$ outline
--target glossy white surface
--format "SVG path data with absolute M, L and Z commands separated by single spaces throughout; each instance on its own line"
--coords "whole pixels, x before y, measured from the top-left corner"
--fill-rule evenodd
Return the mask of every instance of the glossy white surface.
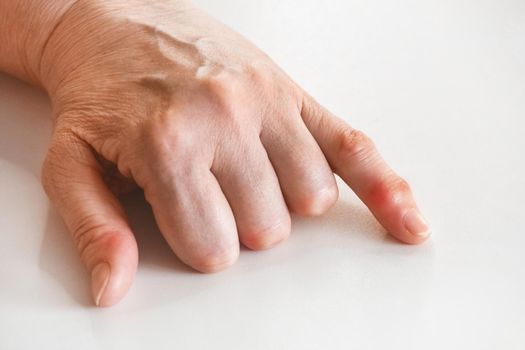
M 124 199 L 139 241 L 140 265 L 136 281 L 127 298 L 115 308 L 101 310 L 91 306 L 88 275 L 82 267 L 67 232 L 39 186 L 39 171 L 51 130 L 49 102 L 43 93 L 1 74 L 0 83 L 0 349 L 350 349 L 521 349 L 525 348 L 525 235 L 522 222 L 525 206 L 525 1 L 482 1 L 283 1 L 199 0 L 201 5 L 255 41 L 316 97 L 337 114 L 370 134 L 393 166 L 411 182 L 420 203 L 433 228 L 433 239 L 421 246 L 405 246 L 388 237 L 352 193 L 341 185 L 341 200 L 326 216 L 316 219 L 294 219 L 292 238 L 268 252 L 243 251 L 238 263 L 227 271 L 212 276 L 195 273 L 178 262 L 160 237 L 149 210 L 138 194 Z

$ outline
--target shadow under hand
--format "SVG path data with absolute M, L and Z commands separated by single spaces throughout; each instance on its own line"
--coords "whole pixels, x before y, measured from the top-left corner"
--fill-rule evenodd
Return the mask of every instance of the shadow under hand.
M 181 262 L 166 243 L 157 226 L 151 208 L 144 198 L 142 191 L 136 191 L 120 197 L 139 246 L 139 269 L 135 284 L 123 303 L 151 307 L 183 302 L 200 294 L 205 298 L 212 296 L 214 292 L 223 293 L 234 285 L 241 290 L 252 288 L 247 286 L 258 285 L 278 293 L 279 288 L 272 281 L 288 281 L 293 289 L 307 281 L 317 281 L 321 284 L 333 284 L 341 275 L 354 276 L 350 279 L 376 282 L 377 277 L 395 293 L 405 289 L 396 278 L 407 270 L 417 279 L 411 282 L 422 292 L 418 298 L 424 298 L 424 289 L 432 268 L 432 258 L 427 249 L 406 245 L 389 237 L 364 205 L 348 190 L 331 210 L 318 218 L 293 218 L 292 237 L 273 249 L 261 252 L 242 249 L 238 263 L 226 271 L 210 275 L 198 273 Z M 48 221 L 41 251 L 41 267 L 61 285 L 77 304 L 92 305 L 88 275 L 81 263 L 69 234 L 55 210 L 49 210 Z M 411 255 L 418 260 L 417 267 L 413 265 Z M 315 287 L 309 286 L 310 290 L 315 294 Z
M 40 251 L 39 263 L 41 270 L 46 272 L 55 281 L 54 285 L 60 286 L 70 297 L 65 299 L 63 293 L 52 293 L 51 302 L 54 306 L 61 305 L 79 304 L 85 306 L 93 306 L 92 298 L 90 292 L 90 280 L 88 272 L 81 262 L 72 238 L 57 211 L 51 207 L 48 212 L 47 222 Z M 161 271 L 168 276 L 183 273 L 195 273 L 178 259 L 160 234 L 154 219 L 151 209 L 145 200 L 142 191 L 135 191 L 120 198 L 126 211 L 139 248 L 139 271 L 146 271 L 154 270 Z
M 2 109 L 0 113 L 1 136 L 0 141 L 0 158 L 5 159 L 31 173 L 39 180 L 41 164 L 45 156 L 52 129 L 51 108 L 48 96 L 42 91 L 21 81 L 0 73 L 0 105 Z
M 15 285 L 5 286 L 10 299 L 7 303 L 43 307 L 47 306 L 88 304 L 90 299 L 87 275 L 76 254 L 75 248 L 58 214 L 51 208 L 40 184 L 41 165 L 46 153 L 52 129 L 50 102 L 45 92 L 14 78 L 0 73 L 0 162 L 8 162 L 9 166 L 4 166 L 1 170 L 8 171 L 1 180 L 16 188 L 2 188 L 2 194 L 15 212 L 5 220 L 6 230 L 17 235 L 5 239 L 2 243 L 4 249 L 15 250 L 3 256 L 5 265 L 14 263 L 8 260 L 11 255 L 17 255 L 15 266 L 10 267 L 19 273 Z M 32 262 L 34 267 L 24 266 L 22 262 Z M 8 197 L 11 193 L 18 197 L 14 198 Z M 25 286 L 22 292 L 19 286 Z
M 81 262 L 72 238 L 58 213 L 54 207 L 50 206 L 48 211 L 47 222 L 42 241 L 39 259 L 39 264 L 41 269 L 56 282 L 52 285 L 63 289 L 59 292 L 49 293 L 48 300 L 55 306 L 60 305 L 73 306 L 78 305 L 89 306 L 93 306 L 90 290 L 90 280 L 88 272 Z M 68 294 L 69 298 L 65 297 L 64 292 Z

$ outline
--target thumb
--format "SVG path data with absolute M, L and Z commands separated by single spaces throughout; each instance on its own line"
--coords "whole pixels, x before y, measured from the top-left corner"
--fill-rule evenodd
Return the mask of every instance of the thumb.
M 122 208 L 118 200 L 108 188 L 102 179 L 102 169 L 89 145 L 75 136 L 59 137 L 55 136 L 42 169 L 42 180 L 44 188 L 50 199 L 57 207 L 75 241 L 81 259 L 91 274 L 92 293 L 96 306 L 110 306 L 117 303 L 126 293 L 131 285 L 137 269 L 138 257 L 137 245 Z

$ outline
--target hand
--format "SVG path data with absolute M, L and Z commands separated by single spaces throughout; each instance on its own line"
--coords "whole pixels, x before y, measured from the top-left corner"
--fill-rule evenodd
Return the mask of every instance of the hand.
M 428 231 L 407 184 L 382 159 L 370 139 L 331 114 L 298 86 L 263 53 L 241 36 L 185 1 L 110 1 L 102 2 L 79 1 L 68 11 L 50 38 L 42 59 L 42 80 L 52 99 L 54 110 L 54 135 L 43 169 L 44 188 L 64 219 L 75 240 L 82 259 L 92 274 L 92 292 L 97 305 L 108 306 L 120 300 L 131 285 L 136 270 L 138 257 L 136 242 L 116 195 L 137 185 L 143 189 L 163 236 L 180 259 L 200 272 L 213 272 L 231 265 L 239 255 L 239 241 L 251 249 L 267 249 L 290 235 L 290 211 L 309 216 L 324 213 L 339 197 L 334 172 L 350 186 L 387 230 L 401 241 L 413 244 L 426 240 Z

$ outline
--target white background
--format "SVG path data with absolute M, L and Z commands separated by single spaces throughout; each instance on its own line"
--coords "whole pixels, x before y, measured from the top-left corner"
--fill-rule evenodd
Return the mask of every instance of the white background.
M 140 194 L 124 199 L 140 245 L 140 265 L 136 281 L 126 299 L 116 307 L 102 310 L 92 306 L 88 277 L 60 218 L 47 200 L 39 184 L 40 165 L 51 133 L 50 106 L 45 94 L 5 75 L 0 77 L 0 349 L 381 349 L 525 349 L 525 233 L 522 225 L 525 209 L 525 2 L 521 0 L 409 1 L 282 1 L 201 0 L 197 2 L 261 46 L 301 84 L 330 109 L 373 137 L 388 161 L 412 184 L 416 195 L 433 229 L 432 240 L 421 246 L 405 246 L 388 237 L 350 190 L 341 185 L 341 200 L 326 216 L 316 219 L 294 219 L 292 238 L 268 252 L 243 251 L 237 265 L 222 273 L 202 276 L 183 266 L 164 243 Z

